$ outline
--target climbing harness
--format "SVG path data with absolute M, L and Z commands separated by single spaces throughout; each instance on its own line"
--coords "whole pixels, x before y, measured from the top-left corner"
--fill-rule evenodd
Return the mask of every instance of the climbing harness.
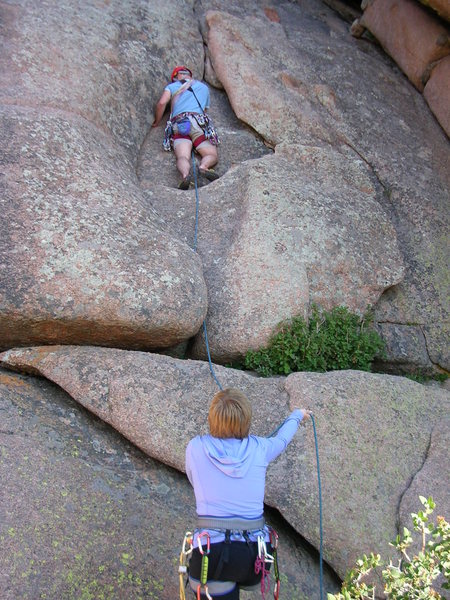
M 190 576 L 186 561 L 192 555 L 194 535 L 190 532 L 186 532 L 180 556 L 180 599 L 185 600 L 185 588 L 187 584 L 183 586 L 183 576 L 187 573 L 189 584 L 199 600 L 204 593 L 209 600 L 211 594 L 222 594 L 227 593 L 236 586 L 234 582 L 216 580 L 215 577 L 219 576 L 223 565 L 228 560 L 224 555 L 228 550 L 223 550 L 211 581 L 208 586 L 208 568 L 209 564 L 208 557 L 210 550 L 210 539 L 209 530 L 225 534 L 225 544 L 230 543 L 232 535 L 243 539 L 250 545 L 250 533 L 257 539 L 258 551 L 254 566 L 255 574 L 262 573 L 261 583 L 248 587 L 242 587 L 242 589 L 255 589 L 260 587 L 263 600 L 270 587 L 269 570 L 266 565 L 274 564 L 275 585 L 273 595 L 275 600 L 279 600 L 280 581 L 277 556 L 278 544 L 278 534 L 272 527 L 265 524 L 264 516 L 256 519 L 249 519 L 237 517 L 226 518 L 222 517 L 197 517 L 197 538 L 198 550 L 202 557 L 199 581 Z M 265 539 L 267 531 L 269 535 L 269 540 L 272 547 L 272 554 L 269 553 Z M 206 548 L 203 547 L 202 538 L 206 539 Z
M 203 130 L 206 139 L 213 145 L 218 146 L 220 143 L 219 135 L 218 134 L 211 119 L 202 106 L 193 88 L 189 86 L 189 91 L 193 94 L 196 100 L 198 105 L 202 112 L 202 114 L 195 114 L 195 118 L 198 124 Z
M 193 143 L 194 148 L 206 140 L 217 147 L 220 143 L 219 136 L 211 119 L 202 106 L 192 86 L 195 82 L 194 78 L 183 82 L 180 88 L 172 95 L 169 120 L 167 120 L 164 132 L 163 145 L 164 150 L 168 152 L 173 151 L 173 140 L 181 137 L 185 137 L 189 135 L 191 128 L 195 121 L 199 128 L 203 131 L 203 135 L 198 137 Z M 176 99 L 187 91 L 192 92 L 202 113 L 194 112 L 184 112 L 173 116 L 173 113 Z M 172 83 L 178 71 L 187 70 L 180 67 L 176 73 L 172 74 Z

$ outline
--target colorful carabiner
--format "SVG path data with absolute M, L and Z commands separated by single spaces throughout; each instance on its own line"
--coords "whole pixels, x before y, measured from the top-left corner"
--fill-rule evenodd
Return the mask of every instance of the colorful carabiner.
M 210 550 L 210 537 L 208 531 L 204 531 L 199 534 L 197 538 L 198 548 L 201 555 L 203 555 L 206 553 L 206 555 L 209 554 Z M 206 537 L 206 552 L 203 549 L 202 542 L 201 544 L 201 539 L 202 537 Z

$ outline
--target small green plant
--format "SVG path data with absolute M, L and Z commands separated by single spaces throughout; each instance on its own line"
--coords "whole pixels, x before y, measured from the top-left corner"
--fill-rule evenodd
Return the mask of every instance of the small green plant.
M 442 573 L 446 580 L 442 588 L 450 589 L 449 581 L 450 573 L 450 525 L 444 518 L 438 516 L 436 524 L 430 523 L 429 518 L 435 507 L 435 503 L 431 497 L 427 499 L 421 496 L 420 500 L 425 508 L 416 514 L 412 513 L 413 529 L 421 535 L 421 549 L 418 554 L 410 557 L 407 552 L 413 541 L 412 535 L 408 529 L 404 527 L 403 538 L 399 535 L 391 545 L 399 552 L 399 558 L 394 565 L 391 558 L 389 563 L 382 572 L 384 583 L 384 596 L 390 600 L 418 600 L 441 599 L 442 597 L 432 586 L 435 579 Z M 327 594 L 327 600 L 358 600 L 375 598 L 375 585 L 366 582 L 367 577 L 373 569 L 381 565 L 381 557 L 372 553 L 357 561 L 356 567 L 347 574 L 343 583 L 341 592 L 335 595 Z
M 355 369 L 370 371 L 373 359 L 384 352 L 384 343 L 378 333 L 368 327 L 371 322 L 371 317 L 368 313 L 362 318 L 341 306 L 329 311 L 321 310 L 313 304 L 309 321 L 299 316 L 280 326 L 278 331 L 272 338 L 267 348 L 247 352 L 244 361 L 244 367 L 248 370 L 254 370 L 264 376 L 279 374 L 285 375 L 297 371 L 316 371 L 323 372 L 332 370 Z
M 405 374 L 405 377 L 422 384 L 432 381 L 435 381 L 439 383 L 445 383 L 449 376 L 445 373 L 440 373 L 431 375 L 413 374 Z

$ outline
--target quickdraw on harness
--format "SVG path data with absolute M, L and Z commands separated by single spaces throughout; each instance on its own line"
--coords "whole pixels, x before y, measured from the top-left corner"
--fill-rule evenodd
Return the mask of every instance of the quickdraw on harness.
M 208 532 L 201 532 L 197 538 L 199 551 L 202 556 L 201 569 L 201 575 L 199 584 L 197 585 L 196 594 L 198 600 L 201 600 L 202 586 L 203 588 L 203 592 L 206 596 L 208 600 L 213 600 L 209 593 L 207 581 L 210 546 L 210 538 Z M 188 563 L 193 551 L 193 533 L 189 531 L 185 534 L 180 555 L 180 563 L 178 568 L 179 576 L 179 580 L 180 600 L 186 600 L 185 589 L 187 587 L 188 581 L 184 582 L 184 577 L 189 573 Z M 206 549 L 203 549 L 201 541 L 202 536 L 206 538 Z
M 199 551 L 202 557 L 201 566 L 200 578 L 200 582 L 197 587 L 197 600 L 201 600 L 201 594 L 202 588 L 208 600 L 213 600 L 208 591 L 207 579 L 209 562 L 210 542 L 210 537 L 208 532 L 201 532 L 197 538 Z M 201 541 L 202 536 L 206 538 L 206 550 L 204 550 Z
M 265 600 L 265 595 L 270 588 L 270 578 L 269 571 L 266 567 L 266 564 L 274 564 L 275 585 L 273 595 L 275 600 L 279 600 L 280 582 L 277 551 L 278 547 L 278 535 L 273 528 L 269 527 L 270 541 L 272 548 L 272 555 L 267 550 L 267 546 L 263 536 L 258 536 L 258 555 L 255 562 L 255 573 L 257 574 L 262 573 L 260 585 L 262 598 Z

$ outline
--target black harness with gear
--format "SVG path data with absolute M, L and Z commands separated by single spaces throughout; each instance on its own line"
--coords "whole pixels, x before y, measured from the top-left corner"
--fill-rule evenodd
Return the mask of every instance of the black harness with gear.
M 203 596 L 211 600 L 211 594 L 222 595 L 230 593 L 238 583 L 240 589 L 253 590 L 260 588 L 263 600 L 270 588 L 269 569 L 274 564 L 275 584 L 273 594 L 275 600 L 279 599 L 280 583 L 278 564 L 278 535 L 274 529 L 265 524 L 264 517 L 257 519 L 210 517 L 199 517 L 195 533 L 187 532 L 184 538 L 180 558 L 179 574 L 180 582 L 180 600 L 185 600 L 185 589 L 188 583 L 198 600 Z M 211 533 L 218 533 L 224 536 L 224 542 L 211 543 Z M 266 542 L 268 532 L 270 543 Z M 246 564 L 250 562 L 251 572 Z M 193 547 L 196 539 L 197 548 Z

